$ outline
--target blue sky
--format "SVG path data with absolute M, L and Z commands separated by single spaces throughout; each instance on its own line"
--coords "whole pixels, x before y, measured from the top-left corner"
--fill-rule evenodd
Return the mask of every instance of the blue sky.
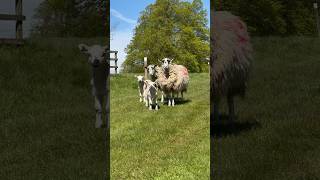
M 144 10 L 148 5 L 155 2 L 155 0 L 110 0 L 110 15 L 111 37 L 111 49 L 119 51 L 118 55 L 119 61 L 118 65 L 122 64 L 125 58 L 126 54 L 124 50 L 127 46 L 132 38 L 134 28 L 140 15 L 140 12 Z M 204 7 L 207 11 L 207 16 L 209 22 L 210 7 L 210 0 L 203 0 Z M 190 1 L 192 0 L 187 0 Z

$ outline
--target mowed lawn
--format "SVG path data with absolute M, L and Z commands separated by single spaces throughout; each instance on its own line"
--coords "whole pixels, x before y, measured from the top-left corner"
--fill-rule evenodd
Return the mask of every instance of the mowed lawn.
M 13 180 L 26 179 L 30 180 L 43 179 L 103 179 L 106 167 L 105 129 L 94 129 L 95 113 L 93 99 L 91 95 L 90 79 L 91 73 L 86 57 L 81 55 L 77 47 L 79 42 L 102 43 L 103 39 L 47 39 L 29 40 L 22 48 L 10 47 L 0 47 L 0 167 L 0 180 Z
M 215 174 L 214 179 L 223 179 L 232 180 L 237 179 L 242 180 L 299 179 L 320 179 L 320 40 L 313 38 L 296 37 L 282 38 L 254 38 L 255 58 L 253 64 L 253 68 L 246 98 L 245 100 L 238 99 L 236 102 L 236 110 L 238 114 L 238 122 L 232 131 L 229 126 L 221 124 L 215 126 L 214 148 L 212 152 L 214 157 Z M 226 111 L 226 104 L 223 111 Z
M 188 92 L 184 94 L 185 100 L 180 104 L 177 102 L 176 106 L 172 107 L 160 104 L 160 109 L 150 111 L 143 103 L 139 101 L 137 81 L 133 74 L 123 74 L 111 77 L 111 165 L 111 179 L 123 180 L 132 179 L 155 179 L 164 180 L 173 179 L 182 180 L 194 179 L 205 180 L 209 179 L 210 151 L 209 124 L 210 109 L 209 92 L 209 73 L 202 73 L 200 74 L 190 74 L 190 82 Z

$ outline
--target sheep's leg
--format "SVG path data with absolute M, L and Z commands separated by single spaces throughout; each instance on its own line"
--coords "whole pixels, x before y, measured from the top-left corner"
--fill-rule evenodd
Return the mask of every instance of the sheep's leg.
M 147 108 L 149 104 L 147 99 L 145 97 L 145 105 Z
M 152 100 L 150 96 L 148 100 L 149 100 L 149 110 L 152 110 Z
M 162 94 L 161 99 L 161 103 L 165 102 L 164 101 L 164 93 L 165 92 L 161 91 Z
M 142 102 L 142 95 L 143 94 L 139 93 L 139 97 L 140 97 L 139 101 Z
M 106 107 L 105 105 L 106 109 L 106 121 L 107 125 L 106 123 L 107 128 L 110 128 L 110 107 L 109 109 L 110 106 L 109 97 L 110 99 L 109 94 L 107 94 L 106 97 Z
M 181 91 L 181 97 L 183 100 L 183 91 Z
M 96 118 L 95 127 L 98 128 L 100 128 L 102 124 L 102 110 L 103 96 L 99 95 L 100 96 L 95 96 L 95 102 Z
M 155 110 L 158 110 L 158 102 L 156 97 L 155 101 L 156 103 Z
M 233 96 L 228 96 L 227 98 L 228 102 L 229 112 L 229 119 L 232 123 L 234 120 L 235 115 L 234 108 L 234 101 Z
M 175 104 L 174 97 L 174 93 L 172 93 L 172 103 L 171 101 L 173 107 Z
M 171 106 L 171 93 L 169 93 L 167 94 L 168 102 L 168 106 Z

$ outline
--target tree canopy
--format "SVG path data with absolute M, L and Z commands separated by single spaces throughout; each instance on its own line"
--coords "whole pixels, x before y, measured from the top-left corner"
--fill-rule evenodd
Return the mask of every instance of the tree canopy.
M 33 24 L 32 33 L 34 35 L 65 37 L 65 36 L 86 37 L 90 37 L 105 36 L 108 31 L 109 26 L 107 26 L 108 19 L 106 14 L 109 13 L 109 8 L 107 8 L 107 4 L 110 0 L 67 0 L 69 1 L 61 0 L 44 0 L 39 6 L 36 10 L 36 13 L 34 17 L 35 23 Z
M 316 30 L 316 25 L 313 4 L 315 0 L 247 0 L 215 0 L 214 6 L 215 10 L 226 10 L 231 12 L 236 15 L 240 16 L 247 24 L 249 30 L 252 35 L 262 36 L 273 35 L 311 35 L 315 34 Z
M 134 31 L 134 36 L 130 43 L 126 48 L 127 56 L 125 61 L 123 64 L 123 70 L 126 72 L 142 72 L 143 68 L 139 65 L 135 65 L 135 61 L 144 59 L 142 57 L 148 57 L 148 64 L 159 64 L 158 60 L 167 57 L 173 58 L 175 63 L 182 64 L 188 68 L 190 72 L 202 72 L 207 70 L 207 64 L 201 61 L 209 56 L 209 30 L 207 20 L 207 14 L 203 7 L 201 0 L 186 1 L 176 0 L 156 0 L 155 3 L 151 4 L 142 12 Z

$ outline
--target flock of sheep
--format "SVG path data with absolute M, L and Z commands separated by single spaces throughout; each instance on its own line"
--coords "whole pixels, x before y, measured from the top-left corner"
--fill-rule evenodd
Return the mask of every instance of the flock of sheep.
M 244 96 L 247 84 L 252 56 L 252 49 L 249 36 L 246 25 L 239 17 L 235 16 L 228 12 L 222 11 L 218 11 L 211 14 L 212 22 L 212 29 L 210 37 L 212 51 L 211 56 L 210 71 L 211 94 L 210 98 L 213 103 L 211 107 L 211 116 L 216 122 L 219 118 L 219 103 L 222 97 L 227 97 L 229 109 L 229 117 L 232 122 L 235 116 L 234 105 L 234 97 L 238 95 Z M 153 105 L 157 111 L 159 107 L 157 100 L 157 93 L 159 89 L 162 93 L 161 102 L 164 102 L 164 95 L 168 101 L 168 106 L 175 106 L 175 95 L 183 97 L 183 93 L 187 91 L 189 80 L 188 70 L 184 66 L 171 63 L 173 59 L 165 58 L 161 60 L 161 66 L 151 65 L 147 66 L 148 78 L 146 79 L 142 76 L 136 76 L 138 81 L 139 93 L 141 102 L 145 102 L 146 106 L 151 110 Z M 106 53 L 109 49 L 108 45 L 103 47 L 98 45 L 89 46 L 85 44 L 79 44 L 80 51 L 89 56 L 88 61 L 91 64 L 93 73 L 91 82 L 92 88 L 92 93 L 95 98 L 96 120 L 95 126 L 98 128 L 102 126 L 102 105 L 103 99 L 106 95 L 106 106 L 107 114 L 109 111 L 109 96 L 107 96 L 109 90 L 107 87 L 108 75 L 107 70 L 109 65 L 106 61 Z M 109 120 L 107 126 L 109 128 Z
M 145 106 L 152 110 L 155 105 L 155 111 L 159 109 L 157 93 L 159 89 L 161 92 L 161 102 L 164 103 L 164 95 L 168 101 L 168 106 L 175 106 L 175 94 L 177 98 L 180 92 L 183 99 L 183 93 L 187 91 L 189 80 L 189 76 L 187 68 L 182 65 L 179 65 L 172 63 L 173 59 L 165 58 L 160 61 L 162 66 L 152 65 L 148 65 L 147 70 L 148 77 L 146 80 L 144 76 L 134 76 L 137 78 L 140 101 L 145 103 Z

